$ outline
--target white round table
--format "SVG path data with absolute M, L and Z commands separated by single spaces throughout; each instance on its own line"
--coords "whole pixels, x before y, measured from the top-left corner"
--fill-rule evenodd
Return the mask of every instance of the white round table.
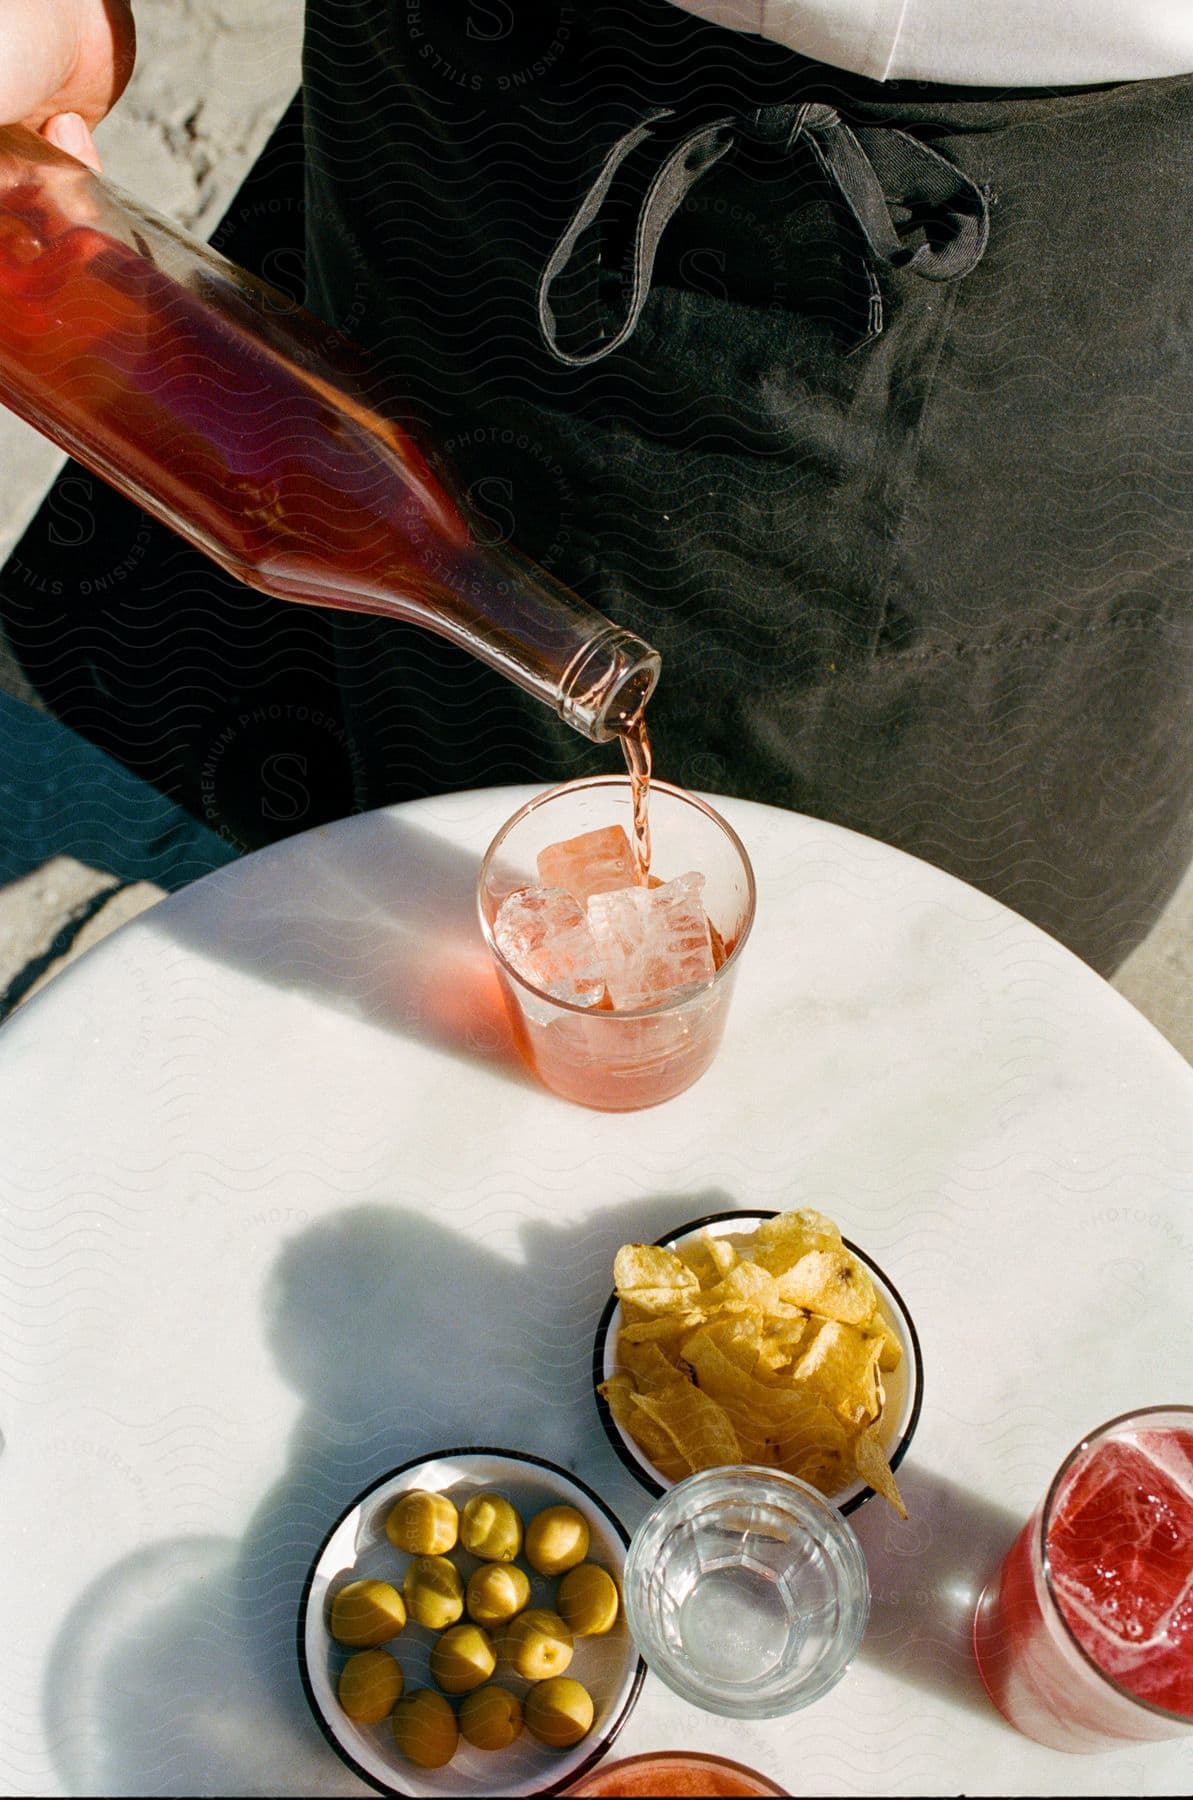
M 419 1452 L 474 1442 L 536 1452 L 579 1472 L 633 1530 L 648 1502 L 603 1438 L 590 1388 L 590 1350 L 617 1246 L 724 1207 L 820 1207 L 888 1271 L 914 1314 L 926 1362 L 924 1413 L 900 1478 L 911 1516 L 905 1525 L 876 1499 L 855 1520 L 872 1572 L 873 1616 L 860 1656 L 836 1690 L 804 1714 L 748 1725 L 693 1711 L 650 1676 L 616 1752 L 700 1745 L 756 1766 L 800 1794 L 1174 1793 L 1193 1788 L 1193 1738 L 1088 1758 L 1042 1750 L 1007 1727 L 984 1698 L 968 1647 L 974 1595 L 1082 1431 L 1131 1406 L 1193 1398 L 1189 1305 L 1193 1217 L 1193 1072 L 1131 1007 L 1067 952 L 997 904 L 923 864 L 842 830 L 762 806 L 723 803 L 757 865 L 759 908 L 718 1063 L 692 1091 L 658 1109 L 619 1117 L 580 1110 L 536 1088 L 514 1060 L 474 917 L 473 886 L 484 845 L 529 789 L 445 797 L 356 818 L 295 838 L 209 876 L 122 929 L 25 1006 L 0 1033 L 0 1539 L 4 1718 L 0 1784 L 13 1794 L 344 1794 L 365 1791 L 325 1744 L 302 1699 L 293 1638 L 301 1581 L 327 1524 L 365 1483 Z

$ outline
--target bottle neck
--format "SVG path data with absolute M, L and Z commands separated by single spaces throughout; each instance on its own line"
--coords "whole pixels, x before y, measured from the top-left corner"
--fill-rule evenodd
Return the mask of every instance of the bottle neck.
M 440 545 L 437 555 L 423 559 L 434 564 L 431 581 L 412 602 L 422 623 L 448 637 L 557 712 L 568 725 L 595 743 L 608 742 L 621 733 L 642 711 L 657 682 L 661 665 L 660 655 L 636 634 L 616 625 L 549 574 L 509 549 L 496 551 L 471 544 Z
M 661 668 L 660 655 L 634 634 L 606 623 L 604 629 L 581 649 L 560 682 L 556 706 L 562 719 L 593 742 L 605 742 L 620 734 L 640 716 L 656 684 Z

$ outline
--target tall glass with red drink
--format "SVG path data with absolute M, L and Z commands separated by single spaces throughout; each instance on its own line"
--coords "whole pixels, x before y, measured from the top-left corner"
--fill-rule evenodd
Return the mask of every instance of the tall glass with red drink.
M 1062 1464 L 1045 1497 L 1010 1549 L 1002 1568 L 983 1593 L 974 1618 L 974 1645 L 980 1673 L 992 1700 L 1014 1727 L 1052 1748 L 1089 1752 L 1193 1731 L 1193 1407 L 1150 1408 L 1114 1419 L 1082 1440 Z

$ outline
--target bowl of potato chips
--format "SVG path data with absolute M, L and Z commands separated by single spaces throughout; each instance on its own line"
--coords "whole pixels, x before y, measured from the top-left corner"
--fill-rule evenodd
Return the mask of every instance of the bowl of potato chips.
M 621 1589 L 629 1536 L 607 1506 L 578 1478 L 539 1457 L 489 1448 L 445 1450 L 394 1469 L 353 1499 L 328 1530 L 306 1577 L 297 1629 L 300 1671 L 308 1702 L 328 1742 L 345 1763 L 377 1792 L 406 1796 L 553 1792 L 595 1764 L 613 1742 L 636 1701 L 646 1671 L 625 1621 Z
M 737 1464 L 777 1469 L 812 1484 L 846 1514 L 878 1493 L 906 1518 L 895 1475 L 914 1434 L 922 1405 L 922 1358 L 915 1327 L 896 1289 L 875 1262 L 820 1212 L 803 1209 L 784 1212 L 722 1212 L 683 1225 L 652 1244 L 623 1244 L 614 1261 L 614 1290 L 601 1316 L 594 1347 L 593 1376 L 601 1422 L 624 1465 L 655 1496 L 699 1470 Z

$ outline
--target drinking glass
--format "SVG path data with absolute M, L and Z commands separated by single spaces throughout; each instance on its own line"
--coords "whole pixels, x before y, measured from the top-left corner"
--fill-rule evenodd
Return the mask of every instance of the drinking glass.
M 530 800 L 501 828 L 485 855 L 478 888 L 479 914 L 521 1055 L 545 1086 L 565 1098 L 602 1111 L 631 1110 L 655 1105 L 686 1090 L 708 1069 L 720 1044 L 739 961 L 755 912 L 755 884 L 749 858 L 737 834 L 709 804 L 682 789 L 652 780 L 649 801 L 653 872 L 666 881 L 694 869 L 704 875 L 703 903 L 724 947 L 724 958 L 708 985 L 675 1000 L 621 1012 L 583 1007 L 555 998 L 530 983 L 506 960 L 494 938 L 494 922 L 504 898 L 521 888 L 540 885 L 536 856 L 547 846 L 620 822 L 633 843 L 632 785 L 628 776 L 602 775 L 560 785 Z
M 837 1509 L 808 1483 L 773 1469 L 741 1465 L 701 1471 L 676 1484 L 654 1507 L 633 1538 L 623 1574 L 626 1621 L 645 1661 L 676 1694 L 705 1710 L 736 1718 L 771 1718 L 803 1708 L 825 1694 L 841 1678 L 861 1642 L 869 1614 L 869 1582 L 858 1537 Z
M 1155 1407 L 1120 1416 L 1089 1434 L 1071 1451 L 978 1602 L 974 1624 L 974 1651 L 988 1695 L 1011 1724 L 1026 1735 L 1055 1749 L 1092 1752 L 1134 1742 L 1168 1738 L 1193 1729 L 1193 1621 L 1188 1618 L 1193 1581 L 1193 1407 Z M 1061 1596 L 1076 1531 L 1089 1533 L 1092 1576 L 1084 1580 L 1080 1605 L 1085 1618 L 1116 1617 L 1123 1630 L 1102 1629 L 1090 1640 L 1099 1646 L 1098 1658 L 1081 1642 L 1062 1605 Z M 1184 1712 L 1134 1690 L 1173 1691 L 1158 1685 L 1164 1678 L 1177 1680 Z M 1165 1603 L 1184 1586 L 1185 1639 L 1179 1643 L 1181 1606 Z M 1137 1477 L 1150 1463 L 1156 1475 L 1140 1484 Z M 1176 1462 L 1175 1478 L 1162 1475 L 1166 1462 Z M 1141 1452 L 1149 1463 L 1126 1462 L 1123 1451 L 1133 1459 Z

